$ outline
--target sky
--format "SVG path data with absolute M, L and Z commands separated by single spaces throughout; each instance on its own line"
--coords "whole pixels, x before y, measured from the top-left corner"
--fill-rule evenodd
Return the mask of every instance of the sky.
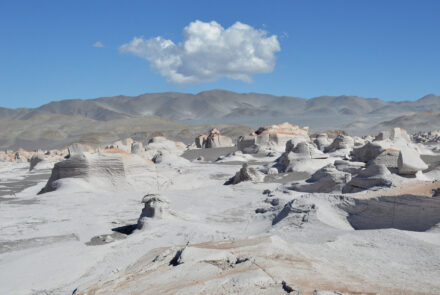
M 99 1 L 41 1 L 0 0 L 0 107 L 34 107 L 56 100 L 78 98 L 91 98 L 119 95 L 138 95 L 143 93 L 177 91 L 193 93 L 213 89 L 225 89 L 238 92 L 253 92 L 309 98 L 324 95 L 352 95 L 381 98 L 385 100 L 414 100 L 431 93 L 440 94 L 440 1 L 393 1 L 389 0 L 329 1 L 227 1 Z

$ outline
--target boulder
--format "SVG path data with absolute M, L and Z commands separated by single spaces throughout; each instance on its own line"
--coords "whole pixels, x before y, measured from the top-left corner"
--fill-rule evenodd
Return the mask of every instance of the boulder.
M 339 134 L 328 147 L 327 150 L 329 152 L 333 152 L 337 150 L 344 149 L 352 149 L 354 145 L 354 142 L 353 138 L 347 135 L 345 135 Z
M 371 160 L 367 163 L 368 165 L 375 164 L 382 164 L 386 166 L 391 172 L 396 173 L 397 173 L 398 165 L 398 160 L 400 152 L 400 151 L 393 149 L 389 148 L 384 151 L 377 156 L 372 160 Z
M 352 178 L 350 182 L 345 185 L 342 191 L 344 193 L 353 193 L 368 189 L 375 187 L 392 187 L 392 177 L 391 173 L 384 164 L 376 165 L 372 164 L 365 169 L 360 172 L 356 177 Z
M 366 163 L 373 160 L 383 152 L 385 151 L 385 149 L 381 144 L 373 142 L 367 142 L 365 145 L 359 148 L 355 148 L 351 153 L 352 156 L 354 160 Z
M 407 148 L 403 149 L 401 149 L 398 158 L 398 170 L 399 174 L 415 175 L 418 171 L 422 171 L 428 169 L 428 165 L 421 159 L 419 154 L 415 151 L 411 149 Z
M 354 143 L 354 147 L 360 147 L 364 145 L 366 144 L 364 143 L 368 142 L 364 139 L 360 137 L 356 136 L 354 136 L 353 139 Z
M 304 192 L 315 192 L 322 193 L 341 192 L 343 187 L 351 180 L 351 174 L 346 172 L 339 171 L 333 164 L 329 164 L 315 172 L 305 183 L 299 183 L 291 185 L 293 190 Z
M 264 180 L 264 174 L 259 171 L 254 167 L 249 167 L 247 163 L 244 163 L 241 169 L 237 172 L 235 176 L 229 179 L 226 183 L 227 184 L 237 184 L 244 181 L 261 182 L 265 181 Z
M 319 133 L 313 141 L 315 144 L 318 150 L 323 151 L 329 146 L 330 146 L 331 143 L 329 139 L 327 134 L 325 133 L 321 133 L 320 135 Z
M 44 157 L 38 154 L 34 154 L 31 158 L 30 160 L 30 164 L 29 171 L 32 171 L 38 163 L 39 163 L 44 161 Z
M 237 148 L 244 153 L 252 154 L 257 153 L 258 153 L 259 149 L 259 147 L 256 143 L 256 140 L 254 135 L 249 135 L 247 136 L 240 136 L 237 141 Z
M 313 146 L 312 144 L 301 141 L 295 145 L 292 141 L 289 141 L 286 146 L 286 151 L 276 161 L 276 166 L 280 172 L 306 172 L 312 174 L 317 170 L 328 164 L 333 162 L 326 153 L 325 154 Z
M 152 218 L 157 219 L 161 219 L 165 217 L 170 214 L 169 203 L 168 199 L 164 197 L 157 194 L 148 194 L 143 197 L 142 203 L 145 205 L 138 220 L 138 228 L 141 229 L 143 228 L 147 220 Z

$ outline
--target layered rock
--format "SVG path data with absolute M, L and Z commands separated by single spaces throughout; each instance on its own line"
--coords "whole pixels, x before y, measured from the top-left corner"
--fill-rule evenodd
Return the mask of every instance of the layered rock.
M 131 186 L 135 187 L 153 183 L 154 179 L 150 178 L 155 175 L 151 162 L 137 155 L 120 153 L 105 153 L 100 152 L 96 153 L 77 153 L 72 155 L 67 159 L 55 164 L 50 177 L 45 187 L 40 192 L 40 194 L 56 190 L 59 184 L 59 180 L 67 178 L 74 178 L 81 179 L 91 184 L 95 187 L 100 187 L 105 190 L 119 190 Z
M 309 192 L 329 193 L 334 192 L 341 192 L 343 188 L 351 179 L 351 174 L 346 172 L 340 171 L 331 163 L 315 172 L 305 183 L 299 183 L 293 184 L 291 188 L 296 191 Z
M 416 151 L 406 148 L 402 149 L 401 148 L 398 158 L 398 170 L 399 174 L 404 174 L 415 175 L 418 171 L 422 171 L 428 169 L 428 165 L 421 159 L 419 154 Z
M 382 164 L 386 166 L 391 172 L 396 173 L 397 173 L 398 169 L 398 160 L 400 152 L 400 151 L 393 149 L 390 148 L 385 150 L 374 158 L 374 159 L 369 161 L 368 164 Z
M 366 168 L 360 172 L 357 176 L 351 179 L 344 187 L 342 191 L 344 193 L 353 193 L 368 189 L 375 187 L 391 187 L 393 182 L 392 180 L 391 173 L 386 167 L 385 165 L 382 164 L 378 165 L 371 165 Z
M 300 138 L 304 141 L 309 141 L 310 139 L 308 135 L 308 127 L 300 127 L 286 122 L 276 125 L 261 127 L 251 135 L 240 137 L 237 143 L 238 149 L 246 153 L 266 152 L 268 150 L 273 150 L 281 152 L 285 150 L 286 142 L 295 138 Z

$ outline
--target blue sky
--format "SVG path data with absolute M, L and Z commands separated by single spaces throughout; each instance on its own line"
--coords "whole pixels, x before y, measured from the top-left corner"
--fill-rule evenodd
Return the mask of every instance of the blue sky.
M 303 97 L 313 97 L 323 95 L 355 95 L 393 100 L 413 100 L 430 93 L 440 94 L 440 1 L 264 1 L 36 1 L 0 1 L 0 107 L 34 107 L 55 100 L 75 98 L 91 98 L 123 94 L 134 95 L 150 92 L 181 91 L 194 93 L 215 88 L 220 88 L 240 92 L 256 92 Z M 267 38 L 275 34 L 281 50 L 273 53 L 276 59 L 272 72 L 252 75 L 252 83 L 222 77 L 212 81 L 186 84 L 170 83 L 150 66 L 149 61 L 133 54 L 121 53 L 120 47 L 141 36 L 146 40 L 158 36 L 171 40 L 176 44 L 183 41 L 183 29 L 196 20 L 203 22 L 215 21 L 226 29 L 238 21 L 256 30 L 261 29 L 267 31 Z M 105 47 L 93 47 L 99 40 Z

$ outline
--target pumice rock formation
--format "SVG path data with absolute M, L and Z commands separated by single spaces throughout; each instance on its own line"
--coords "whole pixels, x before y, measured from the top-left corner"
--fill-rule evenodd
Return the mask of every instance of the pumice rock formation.
M 226 136 L 221 135 L 219 130 L 215 128 L 211 129 L 208 136 L 204 135 L 199 135 L 199 136 L 195 138 L 195 144 L 197 148 L 214 148 L 227 147 L 231 147 L 233 146 L 233 142 L 231 138 Z
M 352 178 L 342 190 L 343 193 L 351 193 L 376 187 L 389 187 L 393 185 L 393 180 L 391 172 L 387 169 L 385 165 L 381 164 L 377 165 L 371 165 L 366 168 L 359 173 L 356 177 Z
M 275 167 L 282 172 L 306 172 L 312 174 L 321 168 L 329 164 L 334 162 L 334 159 L 330 158 L 328 154 L 323 153 L 311 144 L 304 141 L 300 141 L 296 144 L 294 140 L 290 140 L 286 143 L 286 147 L 285 151 L 276 161 Z
M 334 193 L 341 192 L 343 188 L 351 179 L 351 174 L 346 172 L 340 171 L 331 163 L 315 172 L 312 176 L 303 183 L 292 184 L 291 189 L 298 191 L 305 192 Z
M 80 179 L 103 189 L 123 189 L 130 185 L 135 187 L 140 183 L 154 182 L 147 177 L 155 174 L 152 167 L 152 162 L 137 155 L 131 154 L 120 153 L 116 150 L 105 149 L 106 152 L 90 153 L 77 153 L 71 156 L 66 160 L 56 163 L 52 171 L 52 173 L 45 187 L 40 192 L 40 194 L 57 190 L 60 180 L 68 178 L 73 178 Z
M 276 125 L 261 127 L 252 134 L 239 138 L 237 144 L 238 149 L 246 153 L 266 152 L 272 150 L 281 152 L 285 150 L 286 142 L 289 140 L 296 138 L 301 138 L 302 140 L 309 141 L 310 139 L 308 135 L 308 127 L 300 127 L 286 122 Z
M 157 194 L 148 194 L 142 198 L 142 202 L 144 205 L 144 207 L 138 221 L 137 225 L 138 229 L 142 229 L 147 222 L 147 220 L 152 218 L 156 219 L 160 219 L 164 218 L 170 214 L 169 204 L 169 200 L 164 197 Z
M 31 157 L 30 162 L 29 172 L 30 171 L 32 171 L 39 163 L 44 161 L 44 157 L 40 155 L 36 154 L 35 154 Z
M 324 151 L 329 147 L 331 143 L 326 133 L 320 133 L 322 134 L 318 134 L 313 141 L 314 143 L 320 151 Z
M 150 132 L 140 132 L 129 138 L 125 135 L 112 137 L 102 144 L 74 144 L 68 149 L 29 152 L 21 149 L 0 152 L 0 217 L 3 221 L 0 231 L 0 294 L 69 294 L 84 295 L 115 294 L 343 294 L 440 295 L 439 269 L 440 261 L 440 163 L 440 142 L 417 143 L 400 128 L 361 138 L 339 131 L 319 131 L 309 137 L 307 129 L 287 123 L 259 128 L 246 140 L 239 140 L 239 146 L 215 148 L 225 143 L 216 129 L 199 138 L 200 148 L 190 143 L 200 131 L 186 130 L 189 135 L 184 143 Z M 233 140 L 244 133 L 221 126 L 222 133 L 234 135 Z M 49 164 L 54 165 L 50 176 Z
M 399 174 L 409 174 L 413 175 L 417 173 L 418 171 L 422 171 L 428 169 L 428 165 L 421 159 L 419 154 L 415 151 L 411 149 L 407 148 L 403 148 L 402 150 L 401 148 L 398 158 L 398 170 Z
M 264 179 L 264 174 L 260 172 L 257 168 L 249 166 L 246 162 L 245 164 L 243 164 L 241 169 L 235 174 L 235 176 L 230 179 L 225 183 L 228 184 L 237 184 L 244 181 L 258 182 L 262 182 Z

